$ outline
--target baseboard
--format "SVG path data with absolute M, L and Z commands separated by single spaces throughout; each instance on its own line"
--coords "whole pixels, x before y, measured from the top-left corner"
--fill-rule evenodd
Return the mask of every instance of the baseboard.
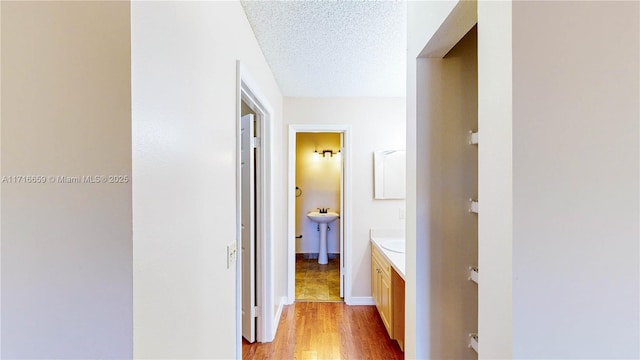
M 366 296 L 362 297 L 352 297 L 347 301 L 346 302 L 347 305 L 375 305 L 375 303 L 372 296 Z
M 273 329 L 274 338 L 277 331 L 281 317 L 284 305 L 288 304 L 287 303 L 287 297 L 283 295 L 280 299 L 273 323 L 274 324 Z

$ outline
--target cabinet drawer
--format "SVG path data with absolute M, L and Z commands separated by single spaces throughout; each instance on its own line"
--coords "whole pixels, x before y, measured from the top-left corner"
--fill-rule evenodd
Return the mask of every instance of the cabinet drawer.
M 391 276 L 391 265 L 375 246 L 372 246 L 372 255 L 377 261 L 380 267 L 380 268 L 389 280 L 390 280 Z

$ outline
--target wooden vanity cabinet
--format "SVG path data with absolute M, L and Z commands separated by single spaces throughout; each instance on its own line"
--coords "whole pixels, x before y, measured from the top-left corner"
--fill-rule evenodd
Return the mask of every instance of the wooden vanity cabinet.
M 383 322 L 391 339 L 396 339 L 401 347 L 404 351 L 404 281 L 396 272 L 391 265 L 375 246 L 372 246 L 372 259 L 371 257 L 372 274 L 372 295 L 378 311 Z
M 377 308 L 383 322 L 390 336 L 393 338 L 392 317 L 392 298 L 391 275 L 391 266 L 375 247 L 372 247 L 372 258 L 371 262 L 372 266 L 372 295 Z

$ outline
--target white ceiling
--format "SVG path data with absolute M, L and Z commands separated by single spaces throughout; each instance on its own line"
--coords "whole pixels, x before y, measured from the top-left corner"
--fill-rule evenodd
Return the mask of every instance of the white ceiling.
M 402 1 L 253 1 L 241 0 L 242 4 L 258 41 L 284 96 L 317 97 L 340 96 L 406 96 L 406 3 Z

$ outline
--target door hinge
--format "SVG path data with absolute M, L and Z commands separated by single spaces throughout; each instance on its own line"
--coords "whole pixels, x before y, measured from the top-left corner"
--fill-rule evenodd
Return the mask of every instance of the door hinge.
M 258 137 L 253 137 L 251 140 L 251 145 L 253 148 L 257 148 L 261 146 L 261 139 Z
M 253 306 L 251 309 L 251 317 L 258 317 L 260 310 L 259 306 Z

